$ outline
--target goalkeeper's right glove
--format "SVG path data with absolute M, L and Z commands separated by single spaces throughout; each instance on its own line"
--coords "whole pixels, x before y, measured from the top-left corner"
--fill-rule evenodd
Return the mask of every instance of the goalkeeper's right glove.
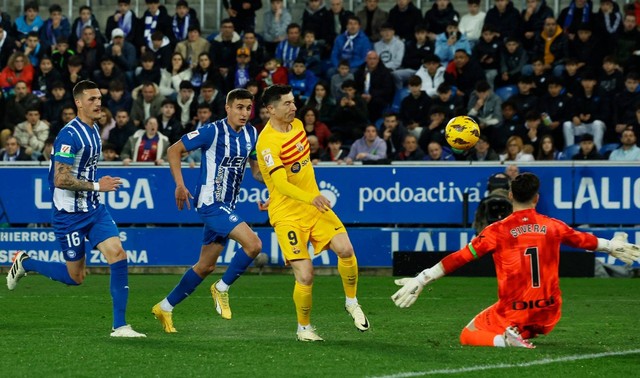
M 406 308 L 411 306 L 417 299 L 425 285 L 445 275 L 441 262 L 433 267 L 422 271 L 416 277 L 399 279 L 394 281 L 396 285 L 402 286 L 392 297 L 392 299 L 396 305 L 401 308 Z
M 598 245 L 597 250 L 605 252 L 629 265 L 636 261 L 640 261 L 640 247 L 636 245 L 628 243 L 628 235 L 623 232 L 616 232 L 611 240 L 600 238 L 598 238 Z

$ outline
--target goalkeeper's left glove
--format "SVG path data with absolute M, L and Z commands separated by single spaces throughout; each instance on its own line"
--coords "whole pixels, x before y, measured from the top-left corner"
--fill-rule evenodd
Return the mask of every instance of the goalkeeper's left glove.
M 623 232 L 616 232 L 611 240 L 600 238 L 598 238 L 598 245 L 597 250 L 605 252 L 629 265 L 636 261 L 640 261 L 640 247 L 634 244 L 628 243 L 628 235 Z
M 402 286 L 392 297 L 392 299 L 396 305 L 401 308 L 406 308 L 411 306 L 417 299 L 425 285 L 445 275 L 444 270 L 441 263 L 437 263 L 434 267 L 424 270 L 415 277 L 411 278 L 403 278 L 394 281 L 396 285 Z

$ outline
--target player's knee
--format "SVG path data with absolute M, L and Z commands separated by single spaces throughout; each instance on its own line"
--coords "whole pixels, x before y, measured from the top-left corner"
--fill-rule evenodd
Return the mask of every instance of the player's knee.
M 243 246 L 243 250 L 244 249 L 246 254 L 252 258 L 254 258 L 261 252 L 262 248 L 262 243 L 260 239 L 256 237 L 254 241 L 253 239 L 247 246 Z
M 212 273 L 215 269 L 215 263 L 213 264 L 198 262 L 193 266 L 193 270 L 201 277 L 205 277 Z
M 339 258 L 348 258 L 353 256 L 355 252 L 353 247 L 351 243 L 348 243 L 348 244 L 339 249 L 335 251 Z
M 313 271 L 309 271 L 311 272 L 301 272 L 296 274 L 296 281 L 297 281 L 301 284 L 306 285 L 308 286 L 313 284 L 314 276 Z

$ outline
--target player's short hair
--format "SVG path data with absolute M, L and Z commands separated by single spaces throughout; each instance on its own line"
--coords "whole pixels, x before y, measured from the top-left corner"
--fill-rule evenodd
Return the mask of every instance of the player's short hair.
M 536 175 L 532 173 L 526 172 L 518 175 L 511 181 L 510 186 L 514 201 L 521 203 L 527 203 L 532 201 L 538 192 L 540 185 L 539 179 Z
M 232 90 L 227 94 L 226 101 L 226 103 L 230 105 L 231 104 L 236 100 L 242 100 L 246 99 L 254 101 L 253 100 L 254 98 L 252 94 L 247 89 L 241 88 L 237 88 Z
M 292 89 L 290 85 L 274 84 L 276 85 L 269 86 L 264 92 L 262 97 L 263 103 L 266 106 L 272 105 L 281 99 L 282 96 L 291 93 Z
M 74 99 L 78 99 L 83 95 L 85 90 L 95 89 L 99 89 L 98 85 L 92 81 L 88 80 L 82 80 L 75 85 L 73 89 L 73 95 Z

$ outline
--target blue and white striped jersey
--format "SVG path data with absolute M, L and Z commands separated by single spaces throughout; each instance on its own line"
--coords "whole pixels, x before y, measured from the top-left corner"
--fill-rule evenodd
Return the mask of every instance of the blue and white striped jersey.
M 71 165 L 73 175 L 79 180 L 91 182 L 97 182 L 97 165 L 100 157 L 102 145 L 97 125 L 89 126 L 76 117 L 63 127 L 54 141 L 53 152 L 51 156 L 48 179 L 55 209 L 66 213 L 89 212 L 96 210 L 99 205 L 99 193 L 95 191 L 72 191 L 54 187 L 54 181 L 55 163 L 58 162 Z
M 185 135 L 181 139 L 187 150 L 191 151 L 200 148 L 202 153 L 201 169 L 195 194 L 196 208 L 223 204 L 229 208 L 234 209 L 249 156 L 255 159 L 255 148 L 257 137 L 257 130 L 248 122 L 238 133 L 233 129 L 225 118 L 206 125 Z

